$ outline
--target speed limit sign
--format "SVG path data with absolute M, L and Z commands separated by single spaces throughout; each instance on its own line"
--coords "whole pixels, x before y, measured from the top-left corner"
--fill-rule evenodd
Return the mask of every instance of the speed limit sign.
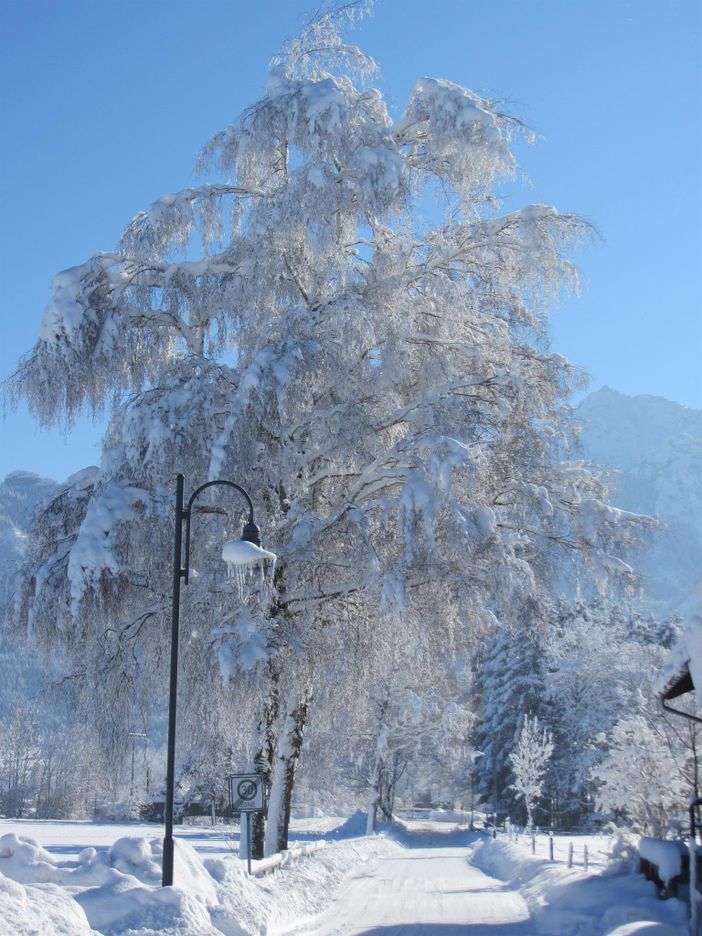
M 231 808 L 233 812 L 258 812 L 264 810 L 264 788 L 262 775 L 254 773 L 231 775 L 228 779 Z

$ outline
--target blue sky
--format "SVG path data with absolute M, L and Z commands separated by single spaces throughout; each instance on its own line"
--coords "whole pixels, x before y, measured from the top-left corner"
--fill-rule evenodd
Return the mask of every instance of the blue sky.
M 584 296 L 553 311 L 553 347 L 590 372 L 593 389 L 605 384 L 629 394 L 650 393 L 702 408 L 702 3 L 691 0 L 377 0 L 375 15 L 348 37 L 377 59 L 382 69 L 378 82 L 399 114 L 418 76 L 445 77 L 498 100 L 540 134 L 537 146 L 517 150 L 531 185 L 504 185 L 506 211 L 533 201 L 580 213 L 596 224 L 603 239 L 575 257 L 585 276 Z M 4 339 L 0 348 L 0 377 L 7 376 L 34 343 L 53 274 L 114 245 L 122 228 L 136 212 L 161 195 L 191 184 L 193 161 L 201 144 L 262 94 L 268 61 L 314 5 L 296 0 L 131 0 L 0 0 L 0 307 Z M 0 477 L 19 467 L 60 478 L 98 459 L 101 427 L 85 419 L 69 434 L 39 431 L 22 409 L 1 423 Z

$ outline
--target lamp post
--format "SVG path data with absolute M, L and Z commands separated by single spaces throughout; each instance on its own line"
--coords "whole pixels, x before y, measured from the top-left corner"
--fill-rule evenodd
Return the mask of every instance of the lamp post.
M 241 541 L 225 544 L 227 561 L 242 565 L 249 564 L 268 558 L 275 559 L 274 555 L 260 548 L 260 531 L 254 520 L 254 513 L 252 499 L 244 488 L 230 480 L 217 480 L 207 482 L 196 488 L 184 508 L 184 476 L 178 473 L 176 486 L 172 613 L 167 762 L 165 817 L 165 832 L 163 844 L 162 886 L 173 885 L 174 847 L 173 828 L 175 773 L 177 683 L 181 580 L 188 584 L 189 570 L 191 514 L 194 502 L 201 492 L 210 487 L 219 485 L 233 488 L 245 498 L 249 510 L 248 520 L 243 529 Z M 185 521 L 185 564 L 182 563 L 183 537 L 183 521 Z

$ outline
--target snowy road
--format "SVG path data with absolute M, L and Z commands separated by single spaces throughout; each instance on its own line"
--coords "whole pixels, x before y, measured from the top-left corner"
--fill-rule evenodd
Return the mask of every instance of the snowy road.
M 467 863 L 468 848 L 432 842 L 431 847 L 411 847 L 398 854 L 376 859 L 356 871 L 347 879 L 335 901 L 326 912 L 292 932 L 296 936 L 372 936 L 467 936 L 529 936 L 537 931 L 530 921 L 526 904 L 518 892 Z

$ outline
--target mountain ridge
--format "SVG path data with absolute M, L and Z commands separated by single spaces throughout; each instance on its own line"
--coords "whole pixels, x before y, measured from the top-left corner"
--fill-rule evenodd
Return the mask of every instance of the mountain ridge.
M 635 565 L 646 586 L 645 608 L 660 616 L 678 611 L 686 615 L 695 609 L 699 600 L 697 594 L 702 582 L 702 411 L 653 395 L 628 396 L 607 386 L 586 397 L 573 412 L 580 431 L 580 445 L 583 456 L 594 465 L 603 468 L 610 476 L 613 502 L 624 509 L 657 517 L 661 522 L 661 528 L 653 534 L 650 545 L 635 558 Z

